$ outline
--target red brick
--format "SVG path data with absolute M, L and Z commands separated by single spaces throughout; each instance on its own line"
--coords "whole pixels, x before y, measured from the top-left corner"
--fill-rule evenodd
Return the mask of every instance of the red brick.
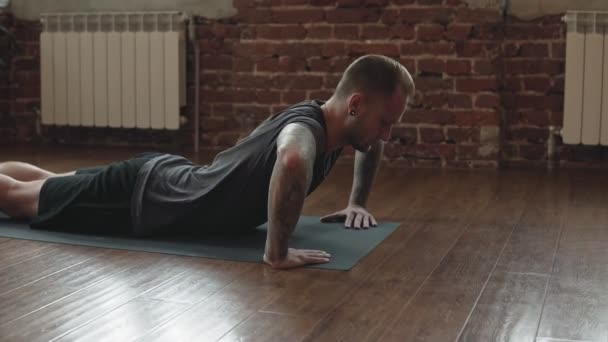
M 565 43 L 561 42 L 557 43 L 552 43 L 552 53 L 551 57 L 554 58 L 565 58 L 565 49 L 566 51 Z
M 387 0 L 364 0 L 364 5 L 367 7 L 382 7 L 387 5 L 389 1 Z
M 550 112 L 545 111 L 541 110 L 533 110 L 529 111 L 522 111 L 518 113 L 517 118 L 517 124 L 530 125 L 535 126 L 546 127 L 550 125 Z
M 564 77 L 556 77 L 554 78 L 553 79 L 553 84 L 550 90 L 551 93 L 555 93 L 562 94 L 564 93 L 564 89 L 565 83 Z
M 454 115 L 455 124 L 459 126 L 473 126 L 490 125 L 494 125 L 498 124 L 498 116 L 497 112 L 493 111 L 459 111 L 453 113 Z
M 505 85 L 505 90 L 515 91 L 515 92 L 523 90 L 523 86 L 522 83 L 521 78 L 517 77 L 506 77 L 505 80 L 504 87 Z
M 395 140 L 397 142 L 404 145 L 411 144 L 415 144 L 417 141 L 417 130 L 415 127 L 397 126 L 393 128 L 391 136 L 391 140 Z
M 295 25 L 260 25 L 256 28 L 257 38 L 260 39 L 272 39 L 276 40 L 287 39 L 304 39 L 306 36 L 306 30 L 303 26 Z
M 417 26 L 417 39 L 420 41 L 438 41 L 443 39 L 444 27 L 440 25 L 436 24 L 421 24 Z
M 324 44 L 313 42 L 301 42 L 291 43 L 285 42 L 278 45 L 278 49 L 277 50 L 279 55 L 290 56 L 296 58 L 305 58 L 319 56 L 322 52 L 324 48 Z
M 442 93 L 426 93 L 424 94 L 424 98 L 421 102 L 422 107 L 427 108 L 432 108 L 437 109 L 445 106 L 447 103 L 448 95 L 444 92 L 440 92 Z
M 410 40 L 415 38 L 415 30 L 413 26 L 411 25 L 401 24 L 398 24 L 391 26 L 389 30 L 389 35 L 390 39 L 397 39 Z
M 329 10 L 326 15 L 328 23 L 354 23 L 371 22 L 375 22 L 379 20 L 380 16 L 380 11 L 376 9 L 358 8 L 354 9 L 349 8 Z
M 335 0 L 310 0 L 310 4 L 313 6 L 324 6 L 335 5 Z
M 472 29 L 471 33 L 470 38 L 474 39 L 483 40 L 501 40 L 504 36 L 503 27 L 502 23 L 475 23 Z
M 353 43 L 348 45 L 349 55 L 354 56 L 358 56 L 366 54 L 378 54 L 393 57 L 400 56 L 399 46 L 397 44 L 381 43 Z
M 432 7 L 428 8 L 407 8 L 401 9 L 400 14 L 401 21 L 407 23 L 418 23 L 422 22 L 435 23 L 439 24 L 444 25 L 451 22 L 451 16 L 453 11 L 451 9 L 438 7 Z
M 341 73 L 354 61 L 355 57 L 334 57 L 336 58 L 332 58 L 332 71 Z
M 461 57 L 485 57 L 488 55 L 494 55 L 498 54 L 499 50 L 499 45 L 496 43 L 489 43 L 473 42 L 468 41 L 464 42 L 461 42 L 456 45 L 457 54 Z
M 443 1 L 444 0 L 417 0 L 417 2 L 419 5 L 426 6 L 438 5 L 442 5 Z
M 323 77 L 316 75 L 279 75 L 274 77 L 274 87 L 281 89 L 320 89 L 323 83 Z
M 454 85 L 453 80 L 451 79 L 444 79 L 437 77 L 417 77 L 415 83 L 416 81 L 416 87 L 418 91 L 429 91 L 448 90 L 452 90 Z
M 338 84 L 341 78 L 341 76 L 335 75 L 327 75 L 325 76 L 325 80 L 323 86 L 323 87 L 327 89 L 334 89 Z
M 410 74 L 415 75 L 417 72 L 416 64 L 416 60 L 412 58 L 407 58 L 401 57 L 399 60 L 402 65 L 407 69 Z
M 389 39 L 389 27 L 385 25 L 373 24 L 369 24 L 367 25 L 362 25 L 361 38 L 364 39 Z
M 447 39 L 457 41 L 462 41 L 468 39 L 471 35 L 473 25 L 471 24 L 452 23 L 448 27 L 445 35 Z
M 543 145 L 538 145 L 536 144 L 532 145 L 528 144 L 524 144 L 519 146 L 520 156 L 525 159 L 530 160 L 541 160 L 545 159 L 546 151 L 546 147 Z
M 322 48 L 321 55 L 326 57 L 343 56 L 347 54 L 347 48 L 346 44 L 342 43 L 325 43 Z
M 423 73 L 427 73 L 442 74 L 446 69 L 446 65 L 445 61 L 437 59 L 419 59 L 417 68 L 418 72 Z
M 480 94 L 476 96 L 475 107 L 480 108 L 487 108 L 498 109 L 500 106 L 500 98 L 498 95 L 494 94 Z
M 546 142 L 548 135 L 548 130 L 545 128 L 521 127 L 517 128 L 512 128 L 508 131 L 508 135 L 511 139 L 509 140 L 521 141 L 525 141 L 529 143 L 538 144 L 543 144 Z
M 335 33 L 334 34 L 336 39 L 342 39 L 349 40 L 358 39 L 359 37 L 359 26 L 355 25 L 336 25 L 334 28 Z
M 307 69 L 314 72 L 328 72 L 330 71 L 332 67 L 332 63 L 331 59 L 323 58 L 312 58 L 308 60 L 307 65 Z
M 400 11 L 397 9 L 385 9 L 382 14 L 381 18 L 381 22 L 385 24 L 390 25 L 395 24 L 401 21 L 399 15 L 400 17 Z
M 468 109 L 472 108 L 472 99 L 471 95 L 467 94 L 457 94 L 452 93 L 448 94 L 448 107 L 453 108 Z
M 516 95 L 514 101 L 512 108 L 527 109 L 545 109 L 557 111 L 563 110 L 563 97 L 556 95 Z
M 203 65 L 205 69 L 222 70 L 231 70 L 233 66 L 232 62 L 233 62 L 232 58 L 227 56 L 201 56 L 201 65 Z
M 309 0 L 282 0 L 282 4 L 285 5 L 307 5 L 309 2 Z
M 524 57 L 549 57 L 549 49 L 547 43 L 523 43 L 520 46 L 519 56 Z
M 243 42 L 235 44 L 234 49 L 235 55 L 240 56 L 246 57 L 257 56 L 271 56 L 277 53 L 277 44 L 262 42 Z
M 325 18 L 325 12 L 321 9 L 292 9 L 288 10 L 273 10 L 272 15 L 272 22 L 277 23 L 314 23 L 323 21 Z
M 269 104 L 280 103 L 281 101 L 281 93 L 278 91 L 262 90 L 258 90 L 256 93 L 256 102 L 260 104 Z
M 240 88 L 259 88 L 266 89 L 272 87 L 272 77 L 264 75 L 240 74 L 232 75 L 233 84 Z
M 265 118 L 271 114 L 271 107 L 266 105 L 255 105 L 243 104 L 235 105 L 235 115 L 237 116 L 248 115 L 252 115 L 258 118 Z
M 446 140 L 449 142 L 459 144 L 469 142 L 479 142 L 480 136 L 480 127 L 451 127 L 447 129 Z
M 363 5 L 364 0 L 336 0 L 336 6 L 340 8 L 346 8 L 359 7 Z
M 471 72 L 471 65 L 470 61 L 466 60 L 459 60 L 449 59 L 451 60 L 447 60 L 446 67 L 446 72 L 451 75 L 459 75 L 470 74 Z
M 450 124 L 454 124 L 454 113 L 444 110 L 420 110 L 414 109 L 405 113 L 403 120 L 404 123 L 413 123 L 417 124 L 422 123 L 443 125 Z
M 539 76 L 537 77 L 529 77 L 524 79 L 524 87 L 526 90 L 539 92 L 546 93 L 550 89 L 551 85 L 551 79 L 547 76 Z
M 495 72 L 495 68 L 493 64 L 490 61 L 486 60 L 476 60 L 474 63 L 474 69 L 476 74 L 485 75 L 494 74 Z
M 244 8 L 239 10 L 236 19 L 240 22 L 244 23 L 255 24 L 270 23 L 272 19 L 271 14 L 271 9 L 251 8 Z
M 496 79 L 492 78 L 472 78 L 468 79 L 456 79 L 456 91 L 467 92 L 492 91 L 497 90 L 498 86 Z
M 212 117 L 204 116 L 200 118 L 200 126 L 204 132 L 210 132 L 223 131 L 231 129 L 238 125 L 237 121 L 234 117 L 218 116 Z
M 443 132 L 443 130 L 439 128 L 420 128 L 420 132 L 421 142 L 426 143 L 439 143 L 444 141 L 445 139 Z
M 401 54 L 406 56 L 421 55 L 427 54 L 432 55 L 449 55 L 455 53 L 455 47 L 454 43 L 450 42 L 435 42 L 431 43 L 415 42 L 410 43 L 405 43 L 401 45 Z
M 541 71 L 544 73 L 551 74 L 549 75 L 561 74 L 565 72 L 565 64 L 563 60 L 546 59 L 542 61 L 541 66 Z
M 253 72 L 255 64 L 253 60 L 249 58 L 241 58 L 235 57 L 233 60 L 233 71 L 238 72 Z
M 499 11 L 494 9 L 471 8 L 464 7 L 456 9 L 456 14 L 455 21 L 462 22 L 478 23 L 485 22 L 497 22 L 501 21 L 501 16 Z
M 407 5 L 415 3 L 416 0 L 392 0 L 391 2 L 395 4 L 396 5 L 400 6 Z
M 332 27 L 330 26 L 324 25 L 326 26 L 309 26 L 307 34 L 307 38 L 312 39 L 330 39 L 332 36 Z
M 317 91 L 312 91 L 309 96 L 309 98 L 314 99 L 328 100 L 333 94 L 333 92 L 326 90 L 319 90 Z
M 288 91 L 283 91 L 281 101 L 281 103 L 286 104 L 291 104 L 298 103 L 306 99 L 307 99 L 306 92 L 307 91 L 299 90 L 286 90 Z
M 559 23 L 561 24 L 558 24 L 544 25 L 540 27 L 539 38 L 544 39 L 559 39 L 564 37 L 565 28 L 565 24 Z

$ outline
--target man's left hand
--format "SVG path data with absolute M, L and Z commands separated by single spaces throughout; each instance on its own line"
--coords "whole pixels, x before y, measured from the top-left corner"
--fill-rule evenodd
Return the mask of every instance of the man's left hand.
M 360 206 L 356 205 L 349 205 L 348 207 L 342 210 L 329 215 L 327 215 L 321 218 L 321 222 L 344 222 L 345 228 L 362 229 L 366 229 L 377 226 L 377 223 L 373 216 L 364 208 Z

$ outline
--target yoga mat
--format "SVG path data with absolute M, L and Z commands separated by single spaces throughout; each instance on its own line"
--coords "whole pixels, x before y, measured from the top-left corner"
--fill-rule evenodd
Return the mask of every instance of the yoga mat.
M 27 223 L 12 220 L 0 212 L 0 236 L 12 238 L 78 245 L 189 256 L 248 262 L 263 262 L 262 258 L 266 236 L 266 225 L 262 225 L 250 233 L 234 236 L 216 236 L 196 238 L 140 238 L 79 234 L 31 229 Z M 345 229 L 342 223 L 321 223 L 319 217 L 309 216 L 301 216 L 289 244 L 291 248 L 324 250 L 332 255 L 329 263 L 305 266 L 305 267 L 340 270 L 349 270 L 393 232 L 397 229 L 400 223 L 392 222 L 379 222 L 377 227 L 364 230 L 357 230 Z

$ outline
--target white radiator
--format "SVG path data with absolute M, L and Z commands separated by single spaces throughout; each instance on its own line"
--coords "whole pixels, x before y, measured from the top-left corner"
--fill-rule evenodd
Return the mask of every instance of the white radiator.
M 40 37 L 41 79 L 41 122 L 47 125 L 168 129 L 179 129 L 180 106 L 185 105 L 185 25 L 180 12 L 143 12 L 139 13 L 51 13 L 42 15 L 43 28 Z
M 603 145 L 608 145 L 608 12 L 570 11 L 564 16 L 564 20 L 567 24 L 564 108 L 564 121 L 562 131 L 563 142 L 568 144 Z

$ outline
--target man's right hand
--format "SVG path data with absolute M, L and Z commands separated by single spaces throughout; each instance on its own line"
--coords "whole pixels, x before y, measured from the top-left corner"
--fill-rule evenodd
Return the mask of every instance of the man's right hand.
M 311 250 L 297 249 L 289 248 L 286 256 L 283 260 L 279 261 L 270 260 L 265 253 L 264 258 L 264 262 L 268 264 L 272 267 L 278 269 L 287 269 L 302 266 L 308 264 L 318 264 L 325 263 L 329 262 L 331 255 L 324 251 L 316 250 Z

